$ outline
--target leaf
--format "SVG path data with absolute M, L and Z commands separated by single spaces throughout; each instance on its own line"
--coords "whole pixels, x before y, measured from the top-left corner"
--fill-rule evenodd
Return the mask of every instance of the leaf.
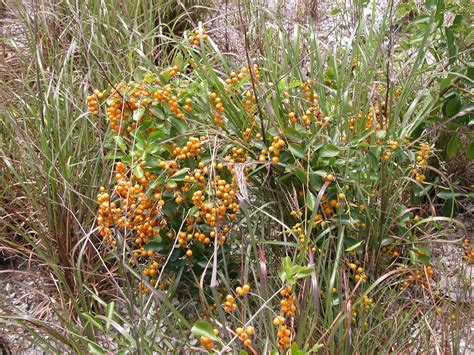
M 139 179 L 141 179 L 144 175 L 143 169 L 142 169 L 140 165 L 138 165 L 138 164 L 134 166 L 133 171 L 135 176 Z
M 295 144 L 290 144 L 289 147 L 290 151 L 297 157 L 302 159 L 306 158 L 305 154 L 304 153 L 304 149 L 301 145 L 294 143 Z
M 144 250 L 148 251 L 152 251 L 159 252 L 163 250 L 165 248 L 163 244 L 160 243 L 155 241 L 150 241 L 152 242 L 148 242 L 144 247 Z
M 177 183 L 175 181 L 169 180 L 166 185 L 166 188 L 169 189 L 176 189 L 177 187 Z
M 284 283 L 286 282 L 290 284 L 294 284 L 297 279 L 303 278 L 308 276 L 315 272 L 315 269 L 312 267 L 296 265 L 293 265 L 290 257 L 286 257 L 282 259 L 280 268 L 279 273 L 280 280 Z
M 460 110 L 462 106 L 461 101 L 458 95 L 455 94 L 455 95 L 445 102 L 442 109 L 444 115 L 449 117 L 454 115 L 458 113 Z
M 191 330 L 191 331 L 194 335 L 198 337 L 203 336 L 212 340 L 216 341 L 219 339 L 215 336 L 214 332 L 213 327 L 208 323 L 204 321 L 196 321 Z
M 323 145 L 319 151 L 318 151 L 320 156 L 324 158 L 329 158 L 337 156 L 340 152 L 340 150 L 336 145 L 330 144 L 327 144 Z
M 365 240 L 361 240 L 361 241 L 346 249 L 345 251 L 348 252 L 355 250 L 365 243 Z
M 175 127 L 179 134 L 184 134 L 187 132 L 188 128 L 188 126 L 185 120 L 179 119 L 173 116 L 168 116 L 169 119 L 173 126 Z
M 314 188 L 315 191 L 319 191 L 321 189 L 322 185 L 322 181 L 321 176 L 315 173 L 316 172 L 311 172 L 310 175 L 310 184 L 312 188 Z M 324 178 L 326 175 L 325 173 Z
M 175 56 L 173 60 L 173 64 L 179 67 L 180 72 L 184 67 L 184 61 L 183 54 L 180 52 L 178 52 Z
M 306 206 L 308 209 L 308 210 L 312 211 L 316 201 L 316 199 L 312 192 L 308 192 L 306 200 Z
M 301 141 L 301 132 L 296 129 L 292 127 L 287 127 L 283 129 L 284 132 L 286 137 L 291 140 L 300 141 Z
M 122 152 L 126 153 L 126 148 L 127 148 L 125 144 L 122 136 L 117 135 L 113 137 L 117 145 L 122 151 Z
M 145 135 L 140 130 L 136 130 L 134 136 L 134 137 L 136 141 L 135 145 L 137 149 L 142 150 L 145 146 L 147 141 Z
M 97 344 L 92 342 L 88 342 L 88 351 L 90 354 L 94 354 L 96 355 L 101 354 L 105 354 L 106 353 L 104 349 L 102 348 Z
M 291 355 L 304 355 L 304 352 L 298 348 L 298 346 L 296 342 L 292 342 L 294 343 L 292 344 L 290 349 L 291 351 Z
M 188 166 L 177 171 L 171 178 L 171 179 L 176 181 L 183 180 L 184 178 L 184 176 L 189 170 Z
M 140 107 L 140 108 L 134 111 L 133 114 L 133 120 L 135 121 L 139 121 L 142 117 L 145 111 L 145 107 Z
M 429 247 L 425 246 L 418 246 L 414 248 L 417 252 L 423 255 L 429 255 Z
M 385 130 L 377 130 L 376 133 L 376 139 L 384 139 L 386 137 L 387 131 Z
M 474 160 L 474 141 L 471 141 L 467 148 L 466 155 L 469 160 Z
M 112 303 L 107 304 L 106 309 L 106 323 L 105 327 L 108 331 L 110 327 L 110 323 L 113 318 L 115 311 L 115 302 L 110 302 Z
M 455 77 L 454 75 L 448 75 L 448 76 L 440 81 L 440 90 L 444 90 L 446 88 L 450 85 L 452 81 Z
M 417 252 L 417 260 L 423 264 L 429 264 L 431 260 L 430 251 L 429 252 L 429 247 L 425 246 L 418 246 L 413 249 Z
M 253 147 L 254 147 L 260 150 L 267 149 L 267 148 L 264 143 L 260 140 L 253 140 Z
M 315 270 L 313 267 L 305 266 L 297 266 L 292 270 L 293 272 L 293 276 L 296 280 L 297 279 L 303 278 L 309 276 L 315 272 Z
M 199 215 L 199 208 L 197 206 L 193 206 L 193 207 L 189 209 L 189 216 L 192 217 L 198 217 Z
M 287 256 L 282 259 L 280 269 L 278 275 L 279 273 L 280 280 L 284 283 L 286 280 L 288 272 L 290 269 L 292 265 L 292 263 L 290 257 Z
M 456 58 L 457 51 L 456 47 L 454 43 L 454 39 L 453 30 L 447 27 L 445 27 L 445 31 L 447 40 L 448 51 L 449 59 L 449 64 L 452 64 Z
M 452 199 L 447 199 L 442 209 L 442 214 L 444 217 L 448 217 L 450 218 L 454 216 L 456 214 L 457 210 L 457 209 L 454 198 L 450 198 Z
M 299 167 L 295 167 L 295 173 L 299 180 L 304 184 L 308 183 L 307 182 L 307 178 L 306 171 Z
M 311 350 L 310 353 L 317 353 L 320 349 L 324 347 L 324 345 L 319 343 L 316 343 Z
M 394 239 L 395 238 L 390 237 L 386 237 L 384 238 L 383 238 L 381 242 L 381 246 L 386 246 L 392 243 Z
M 150 84 L 154 81 L 154 78 L 152 74 L 149 73 L 145 75 L 145 78 L 144 78 L 147 83 Z
M 442 191 L 437 194 L 437 197 L 446 200 L 453 198 L 459 197 L 466 196 L 466 194 L 460 192 L 450 191 Z
M 91 313 L 87 312 L 83 312 L 85 313 L 82 313 L 82 316 L 86 318 L 89 323 L 90 323 L 96 328 L 103 332 L 104 330 L 102 323 L 94 317 Z
M 453 157 L 458 151 L 461 146 L 461 141 L 457 133 L 455 133 L 448 142 L 446 149 L 446 156 L 449 158 Z
M 171 76 L 168 70 L 164 70 L 159 74 L 158 75 L 159 80 L 162 85 L 166 84 L 170 81 L 171 77 Z

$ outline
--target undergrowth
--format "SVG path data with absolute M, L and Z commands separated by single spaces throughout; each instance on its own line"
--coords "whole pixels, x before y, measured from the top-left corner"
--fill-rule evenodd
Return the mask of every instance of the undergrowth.
M 463 125 L 470 111 L 463 89 L 473 83 L 463 62 L 471 56 L 469 49 L 436 46 L 447 31 L 443 19 L 448 11 L 442 1 L 427 3 L 409 27 L 398 21 L 408 10 L 390 4 L 378 23 L 367 17 L 375 7 L 358 3 L 352 14 L 356 20 L 344 42 L 325 47 L 310 27 L 295 25 L 290 33 L 257 2 L 239 5 L 239 24 L 248 30 L 239 64 L 220 51 L 212 30 L 193 20 L 192 8 L 166 8 L 167 14 L 148 12 L 148 3 L 123 2 L 107 7 L 66 2 L 33 13 L 23 12 L 33 66 L 24 58 L 25 71 L 16 78 L 24 83 L 24 92 L 2 108 L 3 191 L 1 246 L 13 254 L 32 255 L 51 273 L 60 299 L 48 296 L 59 322 L 54 326 L 16 310 L 2 311 L 1 322 L 21 326 L 31 333 L 37 346 L 49 351 L 148 353 L 188 352 L 295 353 L 401 353 L 415 349 L 458 350 L 464 321 L 462 305 L 451 303 L 435 285 L 443 271 L 433 267 L 429 248 L 464 228 L 455 218 L 455 198 L 468 195 L 468 188 L 454 186 L 442 168 L 437 138 L 429 129 L 448 120 Z M 48 334 L 55 342 L 48 342 L 36 329 Z M 466 21 L 458 11 L 458 26 Z M 252 48 L 256 35 L 261 45 Z

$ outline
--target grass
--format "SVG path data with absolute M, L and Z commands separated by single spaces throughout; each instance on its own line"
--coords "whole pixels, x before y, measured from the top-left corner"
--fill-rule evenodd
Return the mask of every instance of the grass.
M 40 4 L 32 17 L 20 3 L 14 3 L 25 32 L 29 57 L 18 51 L 21 71 L 5 80 L 12 101 L 0 105 L 2 173 L 0 195 L 3 201 L 0 241 L 3 249 L 19 257 L 33 257 L 53 279 L 57 289 L 49 299 L 59 321 L 54 325 L 15 310 L 1 311 L 0 322 L 25 328 L 35 345 L 49 352 L 198 352 L 205 348 L 189 339 L 199 336 L 213 340 L 217 349 L 244 349 L 235 328 L 253 325 L 257 329 L 248 352 L 267 353 L 277 350 L 277 329 L 271 322 L 280 312 L 281 290 L 292 284 L 297 313 L 285 321 L 292 333 L 292 352 L 352 353 L 403 352 L 434 347 L 440 352 L 460 342 L 463 319 L 459 314 L 460 305 L 454 308 L 439 295 L 427 275 L 430 244 L 462 228 L 454 219 L 437 216 L 430 189 L 453 188 L 444 174 L 433 169 L 425 183 L 409 173 L 423 137 L 420 130 L 439 103 L 436 87 L 427 87 L 419 74 L 436 77 L 439 63 L 427 63 L 426 58 L 436 44 L 441 4 L 432 7 L 408 52 L 397 53 L 394 45 L 402 42 L 391 31 L 395 9 L 389 6 L 379 25 L 367 18 L 362 2 L 337 19 L 352 24 L 348 41 L 326 46 L 310 28 L 297 25 L 288 34 L 279 15 L 270 14 L 262 3 L 254 2 L 239 4 L 239 24 L 248 30 L 239 64 L 259 65 L 260 81 L 252 70 L 236 87 L 255 96 L 252 102 L 254 126 L 247 113 L 243 96 L 229 91 L 224 79 L 238 68 L 211 38 L 194 47 L 181 37 L 182 30 L 203 29 L 195 18 L 205 6 L 175 5 L 150 6 L 147 2 L 111 2 L 106 5 L 65 2 Z M 249 172 L 237 188 L 249 190 L 236 221 L 226 221 L 231 230 L 224 246 L 201 247 L 196 241 L 191 244 L 192 259 L 161 237 L 152 237 L 162 269 L 155 287 L 145 273 L 150 267 L 137 253 L 134 230 L 117 228 L 115 249 L 102 242 L 97 225 L 97 195 L 101 185 L 120 203 L 113 190 L 116 162 L 122 160 L 136 177 L 143 174 L 134 159 L 139 153 L 147 166 L 170 160 L 169 143 L 185 144 L 189 136 L 204 136 L 202 160 L 224 162 L 230 146 L 244 149 Z M 151 77 L 150 88 L 166 81 L 167 66 L 177 64 L 183 72 L 169 83 L 185 89 L 194 106 L 183 125 L 163 106 L 164 122 L 144 105 L 142 117 L 154 117 L 151 125 L 160 133 L 154 140 L 139 126 L 133 135 L 116 135 L 101 112 L 98 118 L 86 112 L 85 98 L 97 87 L 109 93 L 120 83 Z M 297 88 L 309 77 L 316 82 L 309 87 L 319 96 L 318 105 L 330 120 L 328 126 L 289 124 L 288 112 L 302 116 L 306 104 Z M 257 162 L 276 134 L 286 141 L 278 163 Z M 243 284 L 251 284 L 251 293 L 237 298 L 239 310 L 226 314 L 221 300 Z M 177 235 L 185 226 L 183 216 L 192 213 L 173 202 L 174 197 L 166 200 L 173 209 L 167 216 Z M 321 223 L 312 223 L 325 208 L 324 194 L 329 199 L 344 191 L 337 217 L 324 216 Z M 209 92 L 215 92 L 225 107 L 225 126 L 221 128 L 214 122 Z M 367 117 L 377 109 L 394 118 L 378 128 Z M 438 328 L 446 328 L 453 338 L 448 345 L 433 340 Z M 148 171 L 158 174 L 157 183 L 175 181 L 155 166 Z M 421 281 L 410 287 L 402 285 L 408 275 L 418 275 Z M 195 164 L 185 159 L 180 167 L 195 169 Z M 253 140 L 247 140 L 242 132 L 251 127 Z M 400 146 L 391 153 L 389 140 L 396 140 Z M 354 127 L 348 121 L 361 112 Z M 126 210 L 126 215 L 135 216 L 135 209 Z M 336 177 L 334 183 L 326 178 L 329 173 Z M 353 262 L 364 271 L 353 271 Z M 145 293 L 136 292 L 144 284 Z M 258 37 L 259 47 L 251 46 Z M 44 340 L 47 333 L 54 341 Z

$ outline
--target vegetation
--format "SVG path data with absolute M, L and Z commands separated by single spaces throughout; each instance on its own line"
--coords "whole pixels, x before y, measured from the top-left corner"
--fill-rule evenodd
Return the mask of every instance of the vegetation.
M 436 348 L 436 352 L 460 352 L 469 318 L 465 303 L 448 298 L 438 284 L 446 271 L 435 266 L 431 254 L 438 242 L 461 242 L 467 234 L 457 215 L 472 194 L 472 182 L 448 173 L 443 160 L 461 157 L 467 161 L 473 158 L 472 116 L 472 29 L 468 20 L 473 8 L 469 1 L 391 2 L 381 11 L 374 2 L 356 1 L 354 7 L 334 7 L 331 12 L 338 32 L 333 42 L 322 40 L 316 27 L 294 23 L 288 31 L 283 14 L 258 1 L 235 4 L 243 51 L 238 58 L 221 51 L 222 41 L 217 30 L 204 24 L 207 16 L 220 17 L 208 4 L 162 2 L 159 7 L 146 1 L 64 2 L 41 2 L 33 12 L 14 1 L 11 5 L 20 17 L 27 47 L 15 49 L 21 70 L 1 78 L 8 93 L 0 106 L 2 166 L 0 244 L 4 256 L 33 259 L 56 287 L 41 293 L 56 316 L 53 323 L 11 307 L 1 310 L 0 321 L 8 327 L 23 327 L 30 335 L 32 344 L 48 352 L 109 353 L 229 352 L 234 353 L 399 353 Z M 473 262 L 473 250 L 466 238 L 466 262 Z

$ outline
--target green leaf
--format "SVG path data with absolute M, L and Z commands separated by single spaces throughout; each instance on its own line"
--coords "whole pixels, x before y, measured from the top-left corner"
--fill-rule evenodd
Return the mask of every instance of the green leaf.
M 214 333 L 213 327 L 208 323 L 204 321 L 196 321 L 191 330 L 191 331 L 194 335 L 198 337 L 203 336 L 213 340 L 216 341 L 218 340 Z
M 340 150 L 336 145 L 330 144 L 324 144 L 318 151 L 320 156 L 324 158 L 329 158 L 337 156 L 340 152 Z
M 173 116 L 168 116 L 169 119 L 173 126 L 175 127 L 179 134 L 184 134 L 187 132 L 188 128 L 188 126 L 185 120 L 179 119 Z
M 105 350 L 102 348 L 97 344 L 92 342 L 88 342 L 88 352 L 91 354 L 97 355 L 102 354 L 106 354 Z
M 459 96 L 455 94 L 454 96 L 444 103 L 443 108 L 442 110 L 444 115 L 449 117 L 454 115 L 458 113 L 460 110 L 462 106 L 461 100 L 460 100 Z
M 447 199 L 442 209 L 442 215 L 445 217 L 452 217 L 457 213 L 457 209 L 454 198 L 450 198 L 452 199 Z
M 280 280 L 284 283 L 286 282 L 290 284 L 294 284 L 297 279 L 303 278 L 308 276 L 315 272 L 315 269 L 312 267 L 296 265 L 293 265 L 290 257 L 284 257 L 281 262 L 279 273 Z
M 310 353 L 317 353 L 320 349 L 324 347 L 324 344 L 316 343 L 311 350 Z
M 312 188 L 314 188 L 315 191 L 319 191 L 321 189 L 322 185 L 322 181 L 321 176 L 315 173 L 316 172 L 311 172 L 310 175 L 310 184 Z M 326 175 L 325 173 L 324 178 Z
M 176 189 L 177 187 L 177 183 L 175 181 L 169 180 L 166 185 L 167 189 Z
M 165 248 L 164 245 L 158 242 L 154 241 L 149 241 L 144 247 L 145 250 L 148 251 L 152 251 L 159 252 L 163 250 Z
M 315 270 L 313 267 L 305 266 L 295 266 L 292 270 L 294 279 L 298 279 L 303 278 L 309 276 L 315 272 Z
M 361 240 L 361 241 L 357 243 L 346 249 L 344 250 L 347 252 L 349 252 L 355 250 L 365 243 L 365 240 Z
M 458 151 L 460 149 L 461 145 L 461 141 L 457 133 L 454 133 L 450 140 L 448 142 L 446 149 L 446 156 L 449 158 L 453 157 Z
M 166 84 L 170 81 L 171 77 L 171 76 L 168 70 L 164 70 L 159 74 L 158 75 L 159 80 L 162 85 Z
M 138 164 L 134 166 L 133 171 L 135 176 L 139 179 L 141 179 L 144 175 L 143 169 L 142 169 L 140 165 L 138 165 Z
M 89 323 L 90 323 L 96 328 L 103 332 L 104 330 L 102 323 L 97 319 L 90 313 L 89 312 L 85 312 L 81 314 L 85 317 Z
M 306 158 L 305 154 L 304 153 L 304 149 L 301 145 L 294 143 L 295 144 L 290 144 L 289 147 L 290 151 L 297 157 L 302 159 Z
M 308 210 L 312 211 L 315 204 L 316 200 L 315 196 L 310 192 L 308 192 L 306 200 L 306 206 L 308 209 Z
M 474 160 L 474 141 L 471 141 L 467 148 L 466 155 L 469 160 Z
M 294 168 L 295 174 L 298 178 L 303 184 L 307 184 L 307 176 L 306 171 L 299 167 L 296 167 Z
M 179 67 L 180 72 L 184 67 L 184 61 L 183 54 L 180 52 L 178 52 L 175 56 L 173 60 L 173 64 Z
M 390 237 L 386 237 L 384 238 L 383 238 L 381 242 L 381 246 L 386 246 L 390 244 L 394 241 L 394 238 Z
M 140 108 L 134 111 L 133 114 L 133 120 L 135 121 L 139 121 L 142 117 L 145 111 L 145 107 L 140 107 Z
M 430 254 L 429 247 L 425 246 L 418 246 L 414 248 L 417 253 L 422 255 L 417 255 L 417 257 L 418 261 L 425 265 L 430 263 L 431 262 L 431 258 Z
M 292 342 L 294 343 L 292 344 L 290 349 L 291 353 L 291 355 L 304 355 L 304 352 L 298 348 L 298 346 L 296 342 Z
M 437 197 L 446 200 L 453 198 L 465 196 L 467 195 L 461 192 L 451 191 L 443 191 L 438 193 L 437 192 Z
M 258 148 L 256 149 L 262 150 L 267 149 L 267 148 L 264 143 L 260 140 L 253 140 L 253 147 Z
M 126 153 L 126 150 L 127 148 L 125 144 L 122 136 L 117 135 L 113 137 L 117 145 L 122 151 L 122 152 Z
M 384 139 L 386 136 L 386 132 L 387 134 L 386 130 L 377 130 L 376 133 L 376 139 Z
M 449 58 L 449 62 L 450 64 L 453 63 L 456 58 L 457 51 L 456 47 L 454 43 L 454 39 L 453 30 L 447 27 L 445 27 L 445 31 L 447 40 L 448 52 Z
M 178 170 L 171 178 L 172 180 L 179 181 L 184 179 L 184 175 L 189 171 L 189 169 L 188 167 Z
M 199 215 L 199 208 L 196 206 L 192 206 L 194 207 L 190 208 L 189 212 L 189 216 L 192 217 L 198 217 Z
M 287 275 L 292 265 L 292 263 L 290 257 L 287 256 L 282 259 L 280 269 L 278 274 L 279 274 L 280 279 L 283 283 L 286 281 L 287 277 Z
M 107 304 L 106 309 L 106 323 L 105 327 L 108 331 L 110 327 L 110 323 L 113 319 L 115 311 L 115 302 L 110 302 L 112 303 Z
M 451 74 L 452 75 L 449 75 L 445 78 L 440 81 L 440 90 L 443 90 L 449 86 L 454 78 L 455 78 L 455 76 Z
M 149 84 L 151 84 L 153 82 L 154 78 L 152 74 L 149 73 L 145 75 L 145 81 Z

